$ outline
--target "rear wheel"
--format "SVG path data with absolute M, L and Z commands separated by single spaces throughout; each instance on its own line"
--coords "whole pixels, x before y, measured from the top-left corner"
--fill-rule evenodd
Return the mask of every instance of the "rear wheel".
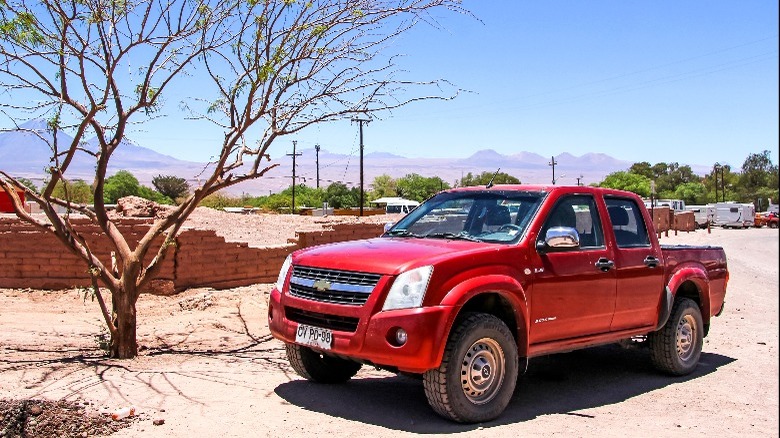
M 518 355 L 515 340 L 507 326 L 500 319 L 488 314 L 470 314 L 455 328 L 448 339 L 442 363 L 438 369 L 430 370 L 424 374 L 424 385 L 426 396 L 430 405 L 439 415 L 457 422 L 469 423 L 489 421 L 499 416 L 506 408 L 514 392 L 518 375 Z
M 685 375 L 691 373 L 697 366 L 701 353 L 703 341 L 703 324 L 700 309 L 694 301 L 682 297 L 675 302 L 670 317 L 662 329 L 649 335 L 648 339 L 650 347 L 652 363 L 659 370 L 674 375 Z
M 326 355 L 315 351 L 310 348 L 296 344 L 289 343 L 285 345 L 287 357 L 293 369 L 301 376 L 311 381 L 322 383 L 344 383 L 353 377 L 360 369 L 362 364 L 349 360 Z

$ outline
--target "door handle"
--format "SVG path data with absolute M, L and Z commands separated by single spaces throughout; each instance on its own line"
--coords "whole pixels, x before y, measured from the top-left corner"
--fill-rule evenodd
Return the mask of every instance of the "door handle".
M 601 270 L 601 271 L 606 272 L 610 270 L 610 269 L 614 267 L 614 261 L 608 259 L 604 257 L 602 257 L 598 259 L 598 260 L 595 264 L 595 266 Z
M 648 256 L 643 260 L 644 264 L 650 268 L 654 268 L 658 266 L 659 264 L 659 259 L 653 256 Z

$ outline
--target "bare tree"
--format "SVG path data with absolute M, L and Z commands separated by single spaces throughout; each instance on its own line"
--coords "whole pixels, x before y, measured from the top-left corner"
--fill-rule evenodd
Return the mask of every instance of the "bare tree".
M 20 121 L 43 116 L 52 135 L 48 182 L 37 194 L 0 169 L 0 187 L 10 193 L 18 217 L 54 234 L 67 248 L 87 263 L 95 294 L 111 335 L 111 356 L 119 358 L 136 357 L 136 303 L 143 288 L 159 274 L 162 263 L 182 224 L 205 196 L 238 183 L 262 176 L 274 166 L 267 163 L 269 147 L 279 138 L 318 123 L 395 109 L 415 100 L 453 98 L 457 91 L 441 91 L 445 81 L 411 82 L 404 80 L 393 56 L 384 55 L 390 42 L 422 21 L 437 26 L 433 11 L 464 13 L 457 0 L 264 0 L 0 0 L 0 82 L 6 95 L 0 101 L 0 111 L 19 128 Z M 224 132 L 224 140 L 206 169 L 202 183 L 168 216 L 155 222 L 143 238 L 132 248 L 105 210 L 104 185 L 108 163 L 132 125 L 160 116 L 164 97 L 178 89 L 187 89 L 188 74 L 206 74 L 213 87 L 198 90 L 200 98 L 185 103 L 185 117 L 216 123 Z M 76 154 L 89 154 L 95 162 L 94 209 L 52 195 L 56 183 L 65 179 Z M 84 238 L 73 228 L 69 216 L 56 214 L 59 205 L 89 217 L 112 242 L 117 258 L 117 268 L 95 256 Z M 26 213 L 14 189 L 20 189 L 44 211 L 45 219 Z M 99 285 L 109 289 L 113 305 L 109 309 L 99 292 Z M 61 145 L 57 133 L 66 131 L 74 140 Z M 86 148 L 86 138 L 97 137 L 98 150 Z M 156 253 L 149 253 L 159 235 L 165 240 Z M 137 73 L 127 74 L 130 65 L 141 66 Z

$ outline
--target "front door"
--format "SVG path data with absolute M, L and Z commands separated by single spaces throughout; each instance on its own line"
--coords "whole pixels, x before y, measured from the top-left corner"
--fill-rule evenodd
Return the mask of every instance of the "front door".
M 580 240 L 580 247 L 557 250 L 536 249 L 533 265 L 534 272 L 531 293 L 530 343 L 534 344 L 602 333 L 609 331 L 615 305 L 616 283 L 615 273 L 611 266 L 613 262 L 613 251 L 605 245 L 601 219 L 594 198 L 589 195 L 570 195 L 559 199 L 541 229 L 537 240 L 543 240 L 549 228 L 561 226 L 577 229 Z

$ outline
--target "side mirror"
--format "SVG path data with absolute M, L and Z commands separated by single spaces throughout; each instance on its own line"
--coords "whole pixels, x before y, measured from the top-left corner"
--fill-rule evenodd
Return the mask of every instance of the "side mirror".
M 541 250 L 550 249 L 561 249 L 576 248 L 580 246 L 580 240 L 579 235 L 576 229 L 571 227 L 552 227 L 547 230 L 544 241 L 539 241 L 537 244 L 537 249 Z
M 396 224 L 392 222 L 388 222 L 384 224 L 384 233 L 386 233 Z

